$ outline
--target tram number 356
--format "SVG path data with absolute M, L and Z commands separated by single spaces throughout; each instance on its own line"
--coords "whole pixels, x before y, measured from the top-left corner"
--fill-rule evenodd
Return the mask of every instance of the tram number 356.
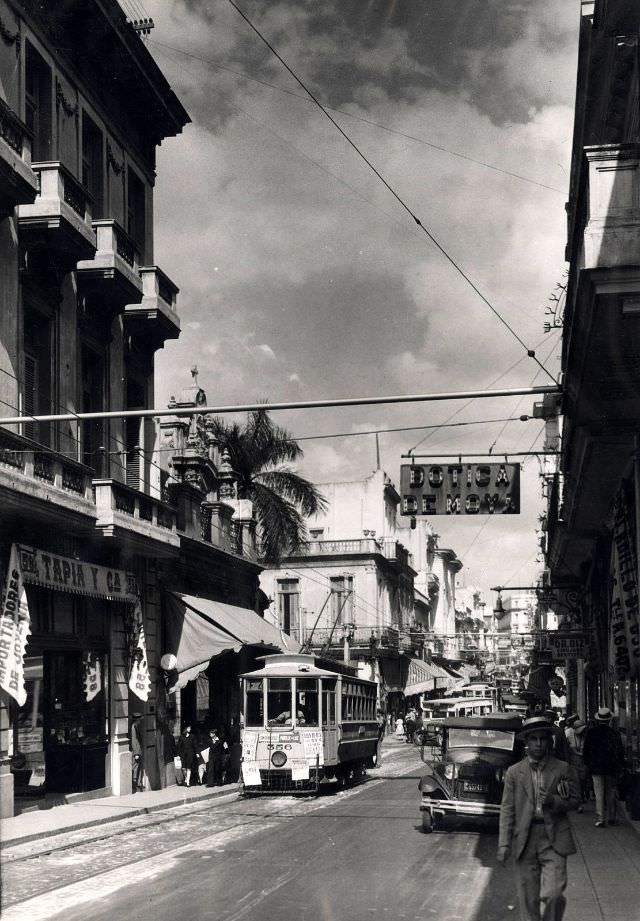
M 291 750 L 293 745 L 289 743 L 285 744 L 278 744 L 270 743 L 266 745 L 268 750 Z

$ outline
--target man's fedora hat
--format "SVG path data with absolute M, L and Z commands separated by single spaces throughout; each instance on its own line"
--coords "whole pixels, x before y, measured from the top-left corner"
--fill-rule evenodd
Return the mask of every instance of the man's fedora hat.
M 610 709 L 606 707 L 600 707 L 595 716 L 596 721 L 603 722 L 608 722 L 612 719 L 613 715 Z
M 546 718 L 542 716 L 535 716 L 524 720 L 520 733 L 521 738 L 525 738 L 533 732 L 545 731 L 551 736 L 555 735 L 556 731 L 556 727 Z

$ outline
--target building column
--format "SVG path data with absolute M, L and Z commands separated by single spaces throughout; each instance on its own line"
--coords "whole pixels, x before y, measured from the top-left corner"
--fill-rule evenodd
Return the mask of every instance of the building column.
M 125 795 L 132 792 L 132 756 L 130 748 L 129 731 L 127 661 L 126 639 L 122 614 L 118 612 L 111 618 L 110 657 L 110 673 L 111 697 L 109 721 L 110 733 L 110 742 L 108 764 L 108 781 L 113 795 Z
M 9 704 L 9 697 L 4 691 L 0 691 L 0 818 L 7 818 L 14 815 L 14 780 L 10 770 L 12 745 Z

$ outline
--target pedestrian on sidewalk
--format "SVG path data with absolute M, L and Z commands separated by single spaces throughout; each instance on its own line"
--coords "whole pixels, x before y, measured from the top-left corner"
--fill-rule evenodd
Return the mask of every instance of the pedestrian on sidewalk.
M 208 759 L 206 769 L 206 783 L 207 787 L 223 785 L 229 761 L 229 747 L 226 741 L 224 741 L 216 729 L 212 729 L 209 733 Z
M 582 813 L 583 809 L 582 803 L 588 801 L 590 785 L 588 770 L 584 762 L 584 749 L 586 725 L 582 720 L 576 717 L 565 731 L 566 738 L 569 749 L 569 762 L 575 769 L 579 780 L 582 802 L 577 811 Z
M 404 739 L 405 730 L 404 727 L 404 722 L 403 717 L 399 716 L 396 720 L 395 729 L 395 735 L 397 739 Z
M 188 723 L 184 728 L 177 745 L 177 753 L 180 758 L 185 775 L 185 786 L 190 786 L 193 778 L 193 785 L 197 784 L 198 780 L 198 747 L 197 742 L 192 733 L 192 727 Z
M 144 792 L 144 755 L 143 732 L 142 722 L 143 720 L 143 713 L 136 711 L 132 713 L 131 735 L 130 733 L 132 757 L 132 792 Z
M 583 753 L 584 761 L 592 776 L 596 807 L 596 819 L 595 826 L 599 828 L 617 824 L 617 778 L 625 769 L 625 753 L 620 735 L 611 725 L 613 714 L 607 707 L 602 707 L 595 713 L 595 726 L 587 731 Z
M 376 766 L 380 766 L 382 758 L 382 743 L 384 738 L 386 727 L 386 720 L 381 710 L 378 710 L 376 719 L 377 721 L 377 741 L 376 762 Z
M 566 857 L 576 851 L 567 815 L 569 811 L 577 808 L 580 802 L 578 779 L 574 770 L 570 765 L 553 757 L 552 750 L 554 727 L 542 716 L 533 716 L 524 721 L 521 734 L 527 745 L 527 756 L 507 770 L 501 808 L 497 859 L 503 866 L 513 854 L 516 880 L 522 921 L 562 921 L 566 904 L 564 893 L 567 884 Z

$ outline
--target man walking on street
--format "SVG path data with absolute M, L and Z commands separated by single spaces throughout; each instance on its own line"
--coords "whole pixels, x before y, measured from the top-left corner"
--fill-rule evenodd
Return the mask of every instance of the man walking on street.
M 625 767 L 625 753 L 619 733 L 611 727 L 610 723 L 613 715 L 608 708 L 604 707 L 598 710 L 595 717 L 596 725 L 588 730 L 584 744 L 583 755 L 584 762 L 592 775 L 596 807 L 596 827 L 601 828 L 616 824 L 617 798 L 617 777 Z
M 577 808 L 581 802 L 578 781 L 574 768 L 551 755 L 554 728 L 543 716 L 535 716 L 523 721 L 522 736 L 527 744 L 527 756 L 507 771 L 501 808 L 499 840 L 497 859 L 502 865 L 513 854 L 522 921 L 562 921 L 566 903 L 564 892 L 567 883 L 566 857 L 576 851 L 566 812 Z

